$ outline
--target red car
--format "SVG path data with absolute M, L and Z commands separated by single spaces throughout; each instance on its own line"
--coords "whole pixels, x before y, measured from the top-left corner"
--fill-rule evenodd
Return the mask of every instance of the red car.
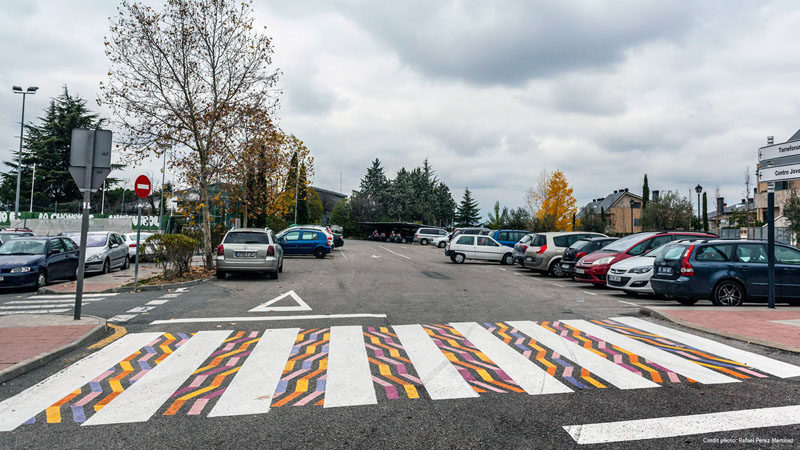
M 610 267 L 615 263 L 634 256 L 640 256 L 665 244 L 675 240 L 698 238 L 719 238 L 715 235 L 701 232 L 641 232 L 624 237 L 591 254 L 585 256 L 576 263 L 574 275 L 576 280 L 601 285 L 606 284 L 606 275 Z

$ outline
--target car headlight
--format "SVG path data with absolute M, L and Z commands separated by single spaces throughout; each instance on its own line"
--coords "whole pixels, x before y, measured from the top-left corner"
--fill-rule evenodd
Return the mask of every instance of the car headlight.
M 29 266 L 22 266 L 24 267 L 19 267 L 13 268 L 9 271 L 12 273 L 20 273 L 29 272 L 33 269 Z
M 610 256 L 608 257 L 604 257 L 599 259 L 592 262 L 592 265 L 603 265 L 608 264 L 612 262 L 614 258 L 614 256 Z
M 96 261 L 100 259 L 102 255 L 100 254 L 96 254 L 86 258 L 86 261 Z
M 640 267 L 637 267 L 633 268 L 628 271 L 629 273 L 640 274 L 644 274 L 650 272 L 653 268 L 653 266 L 644 266 Z

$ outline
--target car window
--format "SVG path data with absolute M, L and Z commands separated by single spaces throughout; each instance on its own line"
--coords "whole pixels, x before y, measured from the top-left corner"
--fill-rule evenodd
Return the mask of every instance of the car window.
M 695 260 L 700 261 L 727 262 L 731 260 L 733 245 L 721 245 L 717 244 L 715 245 L 708 245 L 699 247 L 696 252 Z
M 105 247 L 109 236 L 105 234 L 96 234 L 89 233 L 87 236 L 87 247 Z M 76 242 L 80 242 L 80 233 L 71 233 L 66 236 Z
M 68 252 L 69 251 L 73 251 L 78 249 L 78 246 L 70 239 L 65 239 L 62 239 L 62 243 Z
M 478 245 L 480 246 L 497 247 L 500 245 L 491 239 L 487 237 L 480 237 L 476 240 L 478 240 Z
M 663 261 L 676 261 L 680 260 L 687 246 L 679 244 L 671 245 L 667 244 L 662 251 L 664 252 L 663 257 Z
M 499 232 L 497 235 L 496 239 L 501 241 L 505 241 L 509 240 L 509 232 Z
M 474 245 L 474 237 L 472 236 L 460 236 L 456 243 L 460 245 Z
M 578 240 L 572 244 L 569 248 L 575 250 L 577 250 L 590 246 L 591 242 L 592 241 L 586 240 Z
M 318 235 L 316 232 L 310 231 L 303 231 L 302 235 L 301 240 L 308 241 L 314 240 L 318 239 Z
M 569 245 L 568 236 L 555 236 L 557 237 L 553 237 L 553 242 L 556 247 L 568 247 Z
M 764 246 L 760 244 L 738 244 L 736 251 L 736 260 L 743 263 L 767 263 L 767 255 Z
M 61 239 L 53 239 L 49 241 L 49 252 L 62 253 L 66 250 L 65 249 L 61 241 Z
M 586 235 L 569 235 L 567 238 L 567 242 L 568 246 L 570 246 L 576 242 L 578 240 L 584 237 Z
M 284 239 L 287 241 L 298 241 L 300 238 L 300 232 L 298 231 L 292 231 L 290 232 L 289 232 L 284 235 Z
M 531 234 L 527 234 L 521 238 L 519 242 L 521 244 L 526 244 L 530 242 L 533 238 L 535 236 Z
M 537 246 L 542 247 L 540 246 L 546 245 L 547 241 L 545 235 L 538 234 L 534 236 L 532 240 L 531 246 Z
M 636 256 L 643 254 L 646 250 L 650 244 L 650 239 L 648 239 L 636 245 L 627 252 L 629 255 Z
M 623 252 L 627 251 L 630 247 L 636 244 L 642 240 L 652 236 L 657 233 L 638 233 L 636 234 L 630 235 L 619 239 L 605 247 L 603 251 L 614 252 Z
M 264 233 L 258 232 L 229 232 L 225 238 L 224 243 L 237 244 L 269 244 L 268 240 L 268 236 Z
M 25 255 L 44 254 L 46 247 L 46 241 L 42 240 L 12 239 L 0 246 L 0 255 Z
M 796 265 L 800 265 L 800 251 L 789 247 L 775 246 L 775 258 L 777 263 L 781 264 Z
M 673 241 L 674 236 L 666 235 L 662 236 L 657 236 L 650 240 L 650 245 L 649 249 L 655 249 L 660 247 L 668 243 Z

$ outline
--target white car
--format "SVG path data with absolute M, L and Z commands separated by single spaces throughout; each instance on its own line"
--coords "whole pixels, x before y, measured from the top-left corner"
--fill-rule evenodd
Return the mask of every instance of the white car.
M 441 228 L 434 228 L 424 227 L 417 230 L 414 235 L 413 242 L 418 242 L 422 245 L 427 245 L 432 242 L 434 238 L 438 238 L 447 235 L 447 231 Z
M 613 288 L 622 290 L 627 293 L 632 293 L 655 294 L 649 281 L 653 274 L 653 269 L 655 258 L 663 253 L 667 245 L 663 245 L 642 255 L 625 259 L 612 265 L 607 273 L 606 282 L 607 286 Z
M 450 257 L 454 263 L 462 263 L 467 259 L 498 261 L 505 265 L 513 264 L 512 249 L 501 244 L 489 236 L 475 235 L 458 235 L 446 248 L 445 255 Z
M 123 235 L 122 236 L 124 243 L 128 248 L 128 255 L 131 262 L 135 261 L 136 252 L 137 248 L 136 241 L 136 232 L 132 233 L 128 233 Z M 155 233 L 144 232 L 140 232 L 140 244 L 143 244 L 148 237 Z M 140 262 L 145 259 L 152 257 L 146 251 L 140 252 Z
M 450 242 L 450 238 L 452 234 L 453 233 L 448 233 L 445 235 L 432 238 L 430 242 L 432 246 L 435 246 L 439 248 L 445 248 L 448 242 L 449 243 Z

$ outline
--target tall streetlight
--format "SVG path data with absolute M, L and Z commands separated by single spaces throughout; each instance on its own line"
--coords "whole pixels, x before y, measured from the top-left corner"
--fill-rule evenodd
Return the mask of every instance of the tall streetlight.
M 12 89 L 14 93 L 23 95 L 22 110 L 22 115 L 20 125 L 20 143 L 18 157 L 17 177 L 16 184 L 15 215 L 15 220 L 18 220 L 19 216 L 20 189 L 21 175 L 21 160 L 23 143 L 24 125 L 24 120 L 25 102 L 26 96 L 35 94 L 39 87 L 28 87 L 26 91 L 23 91 L 21 86 L 13 86 Z
M 698 184 L 695 188 L 695 192 L 697 193 L 697 203 L 698 215 L 697 213 L 698 224 L 700 224 L 701 220 L 701 209 L 700 196 L 703 190 L 702 186 Z M 699 225 L 698 228 L 699 230 Z
M 633 235 L 634 231 L 634 225 L 633 210 L 635 205 L 635 201 L 632 199 L 630 199 L 629 204 L 630 204 L 631 224 L 631 232 Z

